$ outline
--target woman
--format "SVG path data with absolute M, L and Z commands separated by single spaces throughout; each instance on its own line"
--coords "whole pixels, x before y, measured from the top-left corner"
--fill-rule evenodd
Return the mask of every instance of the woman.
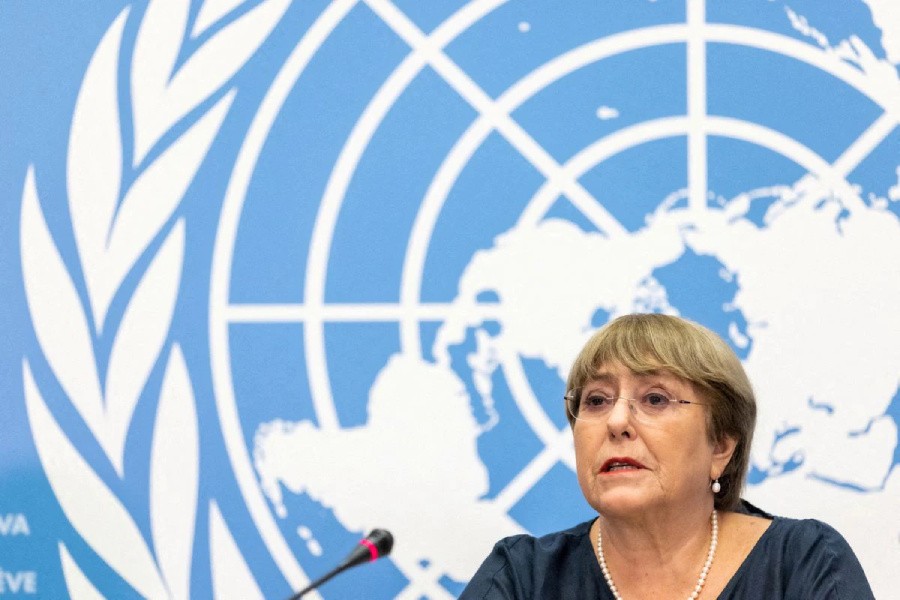
M 648 314 L 620 317 L 596 333 L 583 348 L 569 374 L 566 407 L 574 437 L 577 474 L 583 495 L 600 516 L 595 520 L 540 538 L 523 535 L 500 540 L 463 593 L 461 599 L 502 598 L 574 599 L 579 598 L 727 598 L 754 599 L 843 598 L 856 600 L 874 597 L 859 563 L 843 537 L 820 521 L 773 517 L 739 499 L 748 467 L 756 410 L 753 391 L 738 358 L 721 338 L 695 323 L 671 316 Z

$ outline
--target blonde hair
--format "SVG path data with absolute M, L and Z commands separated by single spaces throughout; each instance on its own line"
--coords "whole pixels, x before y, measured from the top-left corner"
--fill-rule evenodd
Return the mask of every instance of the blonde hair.
M 631 314 L 613 320 L 594 334 L 579 353 L 569 373 L 567 390 L 581 387 L 592 379 L 599 366 L 618 363 L 636 373 L 666 371 L 694 384 L 707 402 L 707 435 L 710 443 L 719 443 L 729 436 L 736 441 L 735 450 L 720 479 L 723 491 L 715 497 L 716 509 L 733 510 L 738 506 L 749 464 L 750 450 L 756 419 L 756 402 L 752 387 L 739 359 L 725 341 L 707 328 L 686 319 L 663 314 Z M 574 418 L 567 412 L 570 424 L 574 427 Z

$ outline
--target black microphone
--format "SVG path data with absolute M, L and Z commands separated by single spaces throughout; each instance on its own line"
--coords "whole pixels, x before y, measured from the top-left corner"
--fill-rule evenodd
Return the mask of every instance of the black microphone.
M 291 596 L 289 600 L 296 600 L 308 592 L 318 587 L 338 574 L 350 568 L 366 562 L 370 562 L 389 554 L 393 546 L 393 536 L 389 531 L 382 529 L 374 529 L 367 537 L 361 540 L 358 544 L 349 554 L 342 563 L 322 577 L 314 581 L 304 589 Z

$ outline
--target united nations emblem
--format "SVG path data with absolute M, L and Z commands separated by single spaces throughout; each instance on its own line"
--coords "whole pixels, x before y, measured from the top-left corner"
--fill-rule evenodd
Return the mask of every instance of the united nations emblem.
M 900 295 L 900 211 L 898 35 L 872 0 L 870 17 L 847 9 L 851 31 L 826 31 L 825 16 L 773 3 L 577 3 L 563 11 L 536 4 L 492 1 L 448 4 L 335 1 L 316 7 L 266 0 L 247 8 L 209 1 L 194 13 L 151 2 L 142 15 L 122 11 L 100 42 L 83 79 L 68 146 L 67 207 L 73 244 L 49 225 L 37 173 L 29 171 L 22 196 L 22 261 L 26 292 L 39 348 L 22 363 L 29 422 L 43 469 L 75 534 L 61 537 L 58 548 L 68 592 L 76 598 L 105 590 L 99 563 L 143 596 L 273 596 L 300 588 L 338 561 L 360 532 L 384 526 L 398 539 L 391 560 L 322 589 L 323 598 L 354 597 L 363 582 L 377 597 L 454 598 L 498 538 L 516 533 L 553 531 L 590 516 L 573 475 L 574 459 L 562 399 L 566 371 L 587 336 L 613 316 L 636 311 L 678 314 L 702 322 L 731 342 L 755 384 L 762 411 L 753 451 L 750 497 L 771 511 L 827 518 L 850 540 L 877 591 L 889 584 L 879 567 L 900 558 L 896 527 L 864 528 L 860 514 L 896 515 L 899 316 L 890 303 Z M 194 208 L 209 197 L 196 183 L 211 155 L 229 161 L 223 177 L 208 175 L 219 211 Z

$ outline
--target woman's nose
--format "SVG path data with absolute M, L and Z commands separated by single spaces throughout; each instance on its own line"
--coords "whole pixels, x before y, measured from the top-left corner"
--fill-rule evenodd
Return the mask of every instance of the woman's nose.
M 608 415 L 607 422 L 607 426 L 611 435 L 618 436 L 633 437 L 634 430 L 632 424 L 633 411 L 630 400 L 620 397 L 615 400 L 615 401 Z

